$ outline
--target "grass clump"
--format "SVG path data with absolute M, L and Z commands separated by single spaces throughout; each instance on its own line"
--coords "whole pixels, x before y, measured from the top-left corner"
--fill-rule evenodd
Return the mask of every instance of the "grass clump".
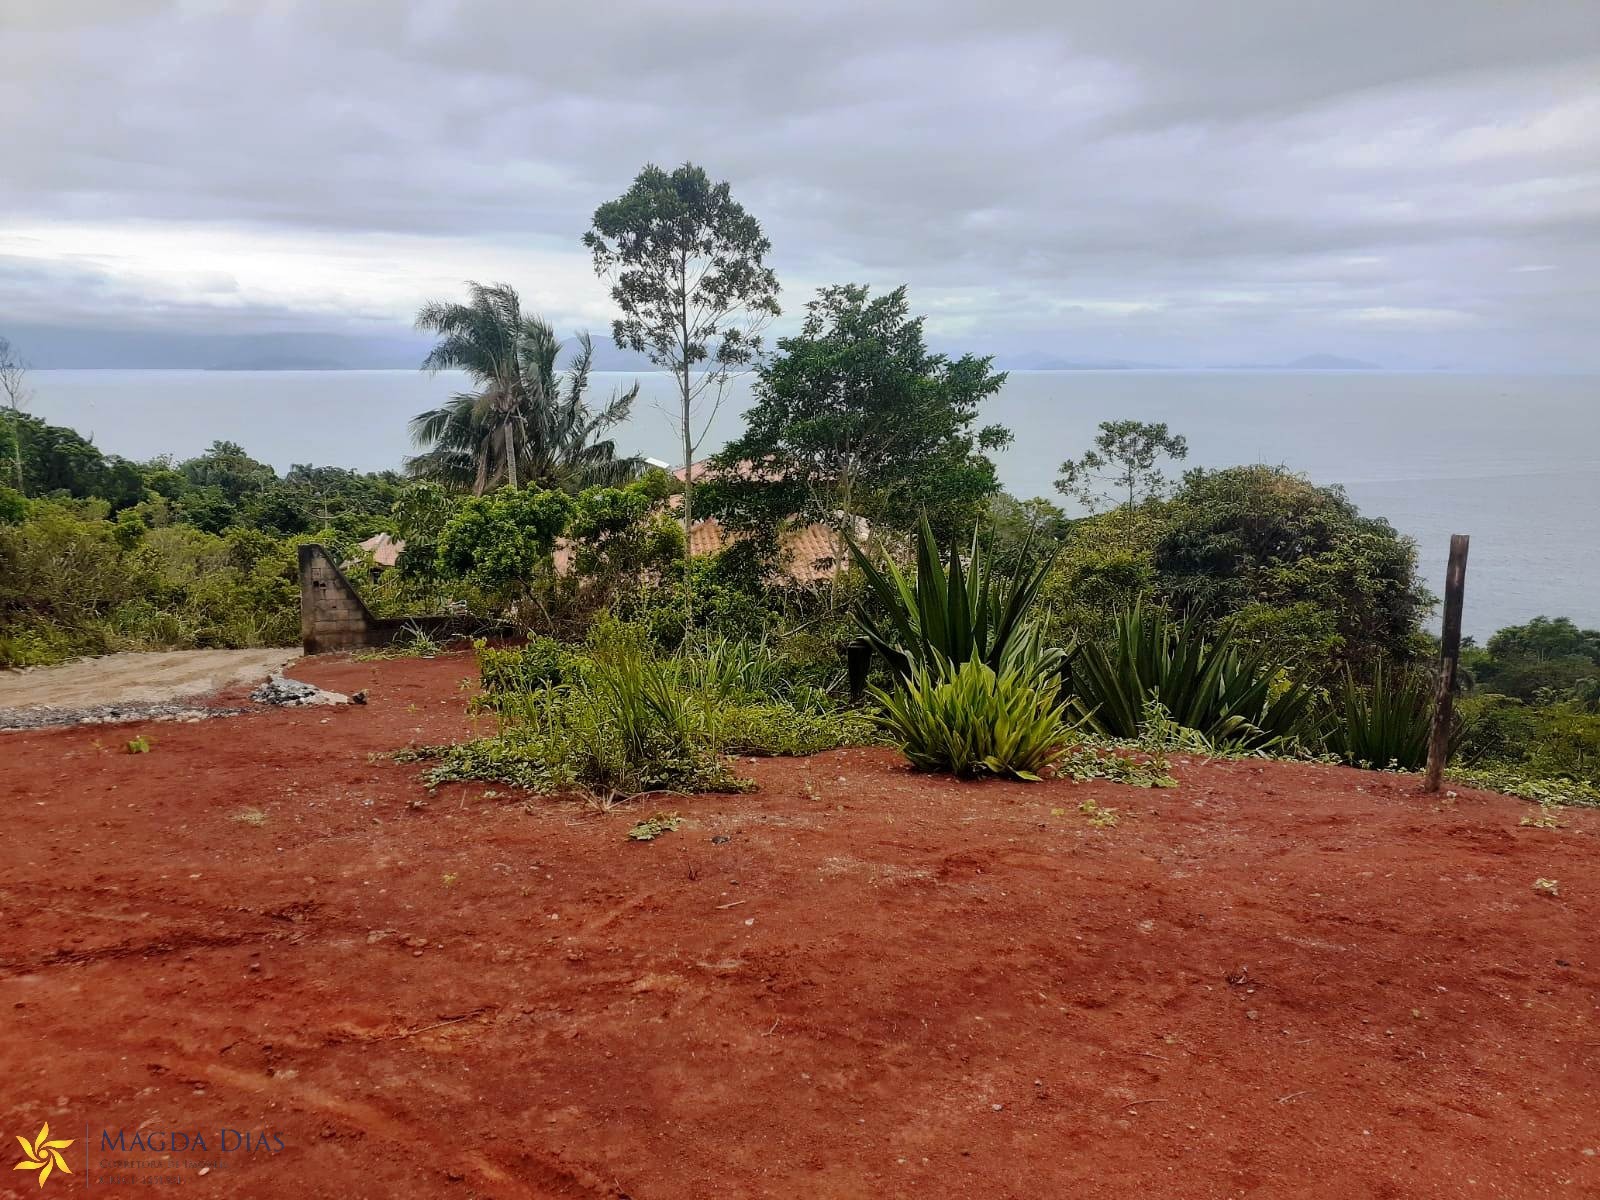
M 765 644 L 726 640 L 685 647 L 665 656 L 652 649 L 639 626 L 608 620 L 598 623 L 581 647 L 538 638 L 518 650 L 477 647 L 484 692 L 474 704 L 499 719 L 496 735 L 427 752 L 435 761 L 424 777 L 430 786 L 457 780 L 501 781 L 546 795 L 573 791 L 612 798 L 658 792 L 730 792 L 751 787 L 728 766 L 725 755 L 804 754 L 872 740 L 875 730 L 865 716 L 839 710 L 825 693 L 787 683 L 780 658 Z
M 390 645 L 358 651 L 351 656 L 356 662 L 381 661 L 410 658 L 434 658 L 444 652 L 444 645 L 416 623 L 408 623 L 399 635 Z

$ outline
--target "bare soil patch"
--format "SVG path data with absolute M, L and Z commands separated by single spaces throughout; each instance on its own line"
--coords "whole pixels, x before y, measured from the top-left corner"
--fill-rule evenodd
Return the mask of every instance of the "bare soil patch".
M 427 798 L 413 766 L 373 757 L 402 745 L 461 737 L 469 658 L 423 661 L 307 660 L 294 674 L 339 692 L 369 691 L 368 707 L 258 712 L 219 723 L 23 732 L 0 741 L 0 1074 L 0 1135 L 106 1127 L 271 1129 L 282 1151 L 239 1155 L 204 1177 L 185 1177 L 186 1195 L 241 1197 L 1342 1197 L 1527 1197 L 1600 1195 L 1600 813 L 1570 812 L 1555 831 L 1519 825 L 1531 806 L 1485 793 L 1423 799 L 1409 777 L 1277 764 L 1176 762 L 1177 789 L 1147 792 L 1108 784 L 967 784 L 913 775 L 884 750 L 747 764 L 758 793 L 663 800 L 684 824 L 650 844 L 628 842 L 627 829 L 651 808 L 588 816 L 579 807 L 452 785 Z M 4 1172 L 0 1194 L 36 1195 L 31 1176 Z M 1080 809 L 1089 799 L 1118 818 L 1098 827 Z M 153 742 L 147 755 L 121 752 L 134 732 Z M 1559 880 L 1558 899 L 1535 893 L 1538 878 Z
M 142 703 L 158 703 L 210 694 L 238 685 L 259 682 L 301 656 L 298 647 L 276 647 L 240 650 L 202 650 L 118 653 L 35 670 L 0 672 L 0 709 L 17 709 L 41 706 L 67 708 Z

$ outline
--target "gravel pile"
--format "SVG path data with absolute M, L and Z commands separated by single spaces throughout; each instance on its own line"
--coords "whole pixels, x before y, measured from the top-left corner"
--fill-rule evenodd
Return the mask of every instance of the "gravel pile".
M 54 727 L 112 724 L 141 721 L 194 722 L 237 715 L 252 710 L 236 707 L 197 707 L 192 704 L 148 702 L 125 702 L 116 704 L 67 707 L 39 706 L 0 709 L 0 732 L 29 730 Z M 254 703 L 279 707 L 332 706 L 366 703 L 366 693 L 362 691 L 350 696 L 324 689 L 277 674 L 256 688 L 249 696 Z
M 193 722 L 235 715 L 247 710 L 236 708 L 202 708 L 166 703 L 124 703 L 83 708 L 61 708 L 46 706 L 0 710 L 0 731 L 17 731 L 63 726 L 113 724 L 138 721 Z
M 351 696 L 324 690 L 305 682 L 289 679 L 280 674 L 275 674 L 251 692 L 251 700 L 257 703 L 285 707 L 314 706 L 328 706 L 365 703 L 366 696 L 364 691 Z

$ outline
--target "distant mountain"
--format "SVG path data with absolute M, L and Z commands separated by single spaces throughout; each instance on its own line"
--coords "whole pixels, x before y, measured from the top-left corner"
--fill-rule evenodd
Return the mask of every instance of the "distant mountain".
M 1383 370 L 1381 366 L 1367 361 L 1327 354 L 1312 354 L 1284 363 L 1263 364 L 1259 363 L 1240 364 L 1228 369 L 1249 370 Z
M 1382 369 L 1379 365 L 1367 361 L 1326 354 L 1314 354 L 1299 358 L 1284 365 L 1289 369 L 1318 370 L 1377 370 Z
M 174 369 L 232 371 L 416 370 L 434 343 L 432 337 L 401 326 L 381 327 L 370 333 L 279 332 L 250 334 L 193 333 L 17 324 L 8 322 L 3 332 L 30 366 L 39 369 Z M 1039 371 L 1102 371 L 1195 369 L 1174 364 L 1111 358 L 1072 358 L 1040 350 L 996 354 L 996 365 L 1000 370 Z M 616 348 L 607 328 L 591 330 L 594 351 L 593 370 L 604 372 L 643 373 L 658 370 L 644 355 Z M 1319 353 L 1282 363 L 1244 363 L 1221 368 L 1235 370 L 1383 370 L 1367 361 Z M 965 344 L 936 344 L 934 348 L 958 356 L 972 347 Z M 561 362 L 564 368 L 576 342 L 568 333 Z
M 416 368 L 432 344 L 428 337 L 404 329 L 367 335 L 300 332 L 249 334 L 216 334 L 50 326 L 8 325 L 5 334 L 30 366 L 39 369 L 150 369 L 303 370 Z
M 402 328 L 371 334 L 288 332 L 236 335 L 19 325 L 8 323 L 3 331 L 30 367 L 43 369 L 198 369 L 224 371 L 330 370 L 416 370 L 434 343 L 430 336 Z M 595 371 L 645 372 L 655 369 L 642 354 L 617 349 L 607 331 L 593 332 Z M 575 341 L 566 339 L 563 367 Z

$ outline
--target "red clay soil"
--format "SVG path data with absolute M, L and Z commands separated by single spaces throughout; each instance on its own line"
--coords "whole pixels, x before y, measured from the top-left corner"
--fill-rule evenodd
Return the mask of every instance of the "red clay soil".
M 1179 761 L 1171 791 L 1060 783 L 972 785 L 912 775 L 886 750 L 749 764 L 756 794 L 672 799 L 683 826 L 646 845 L 625 838 L 639 810 L 604 813 L 460 785 L 426 796 L 415 767 L 380 757 L 396 747 L 461 737 L 467 659 L 377 663 L 311 659 L 293 673 L 338 690 L 369 689 L 367 708 L 272 711 L 219 722 L 0 734 L 0 1079 L 0 1135 L 32 1137 L 47 1118 L 73 1172 L 44 1185 L 0 1160 L 0 1187 L 16 1195 L 159 1195 L 165 1177 L 192 1195 L 236 1197 L 1327 1197 L 1600 1196 L 1600 813 L 1568 812 L 1554 831 L 1519 825 L 1530 805 L 1482 793 L 1423 799 L 1411 778 L 1316 767 Z M 1089 800 L 1118 814 L 1101 828 L 1079 809 Z M 154 743 L 148 755 L 123 750 L 136 732 Z M 207 1143 L 175 1156 L 176 1132 Z

